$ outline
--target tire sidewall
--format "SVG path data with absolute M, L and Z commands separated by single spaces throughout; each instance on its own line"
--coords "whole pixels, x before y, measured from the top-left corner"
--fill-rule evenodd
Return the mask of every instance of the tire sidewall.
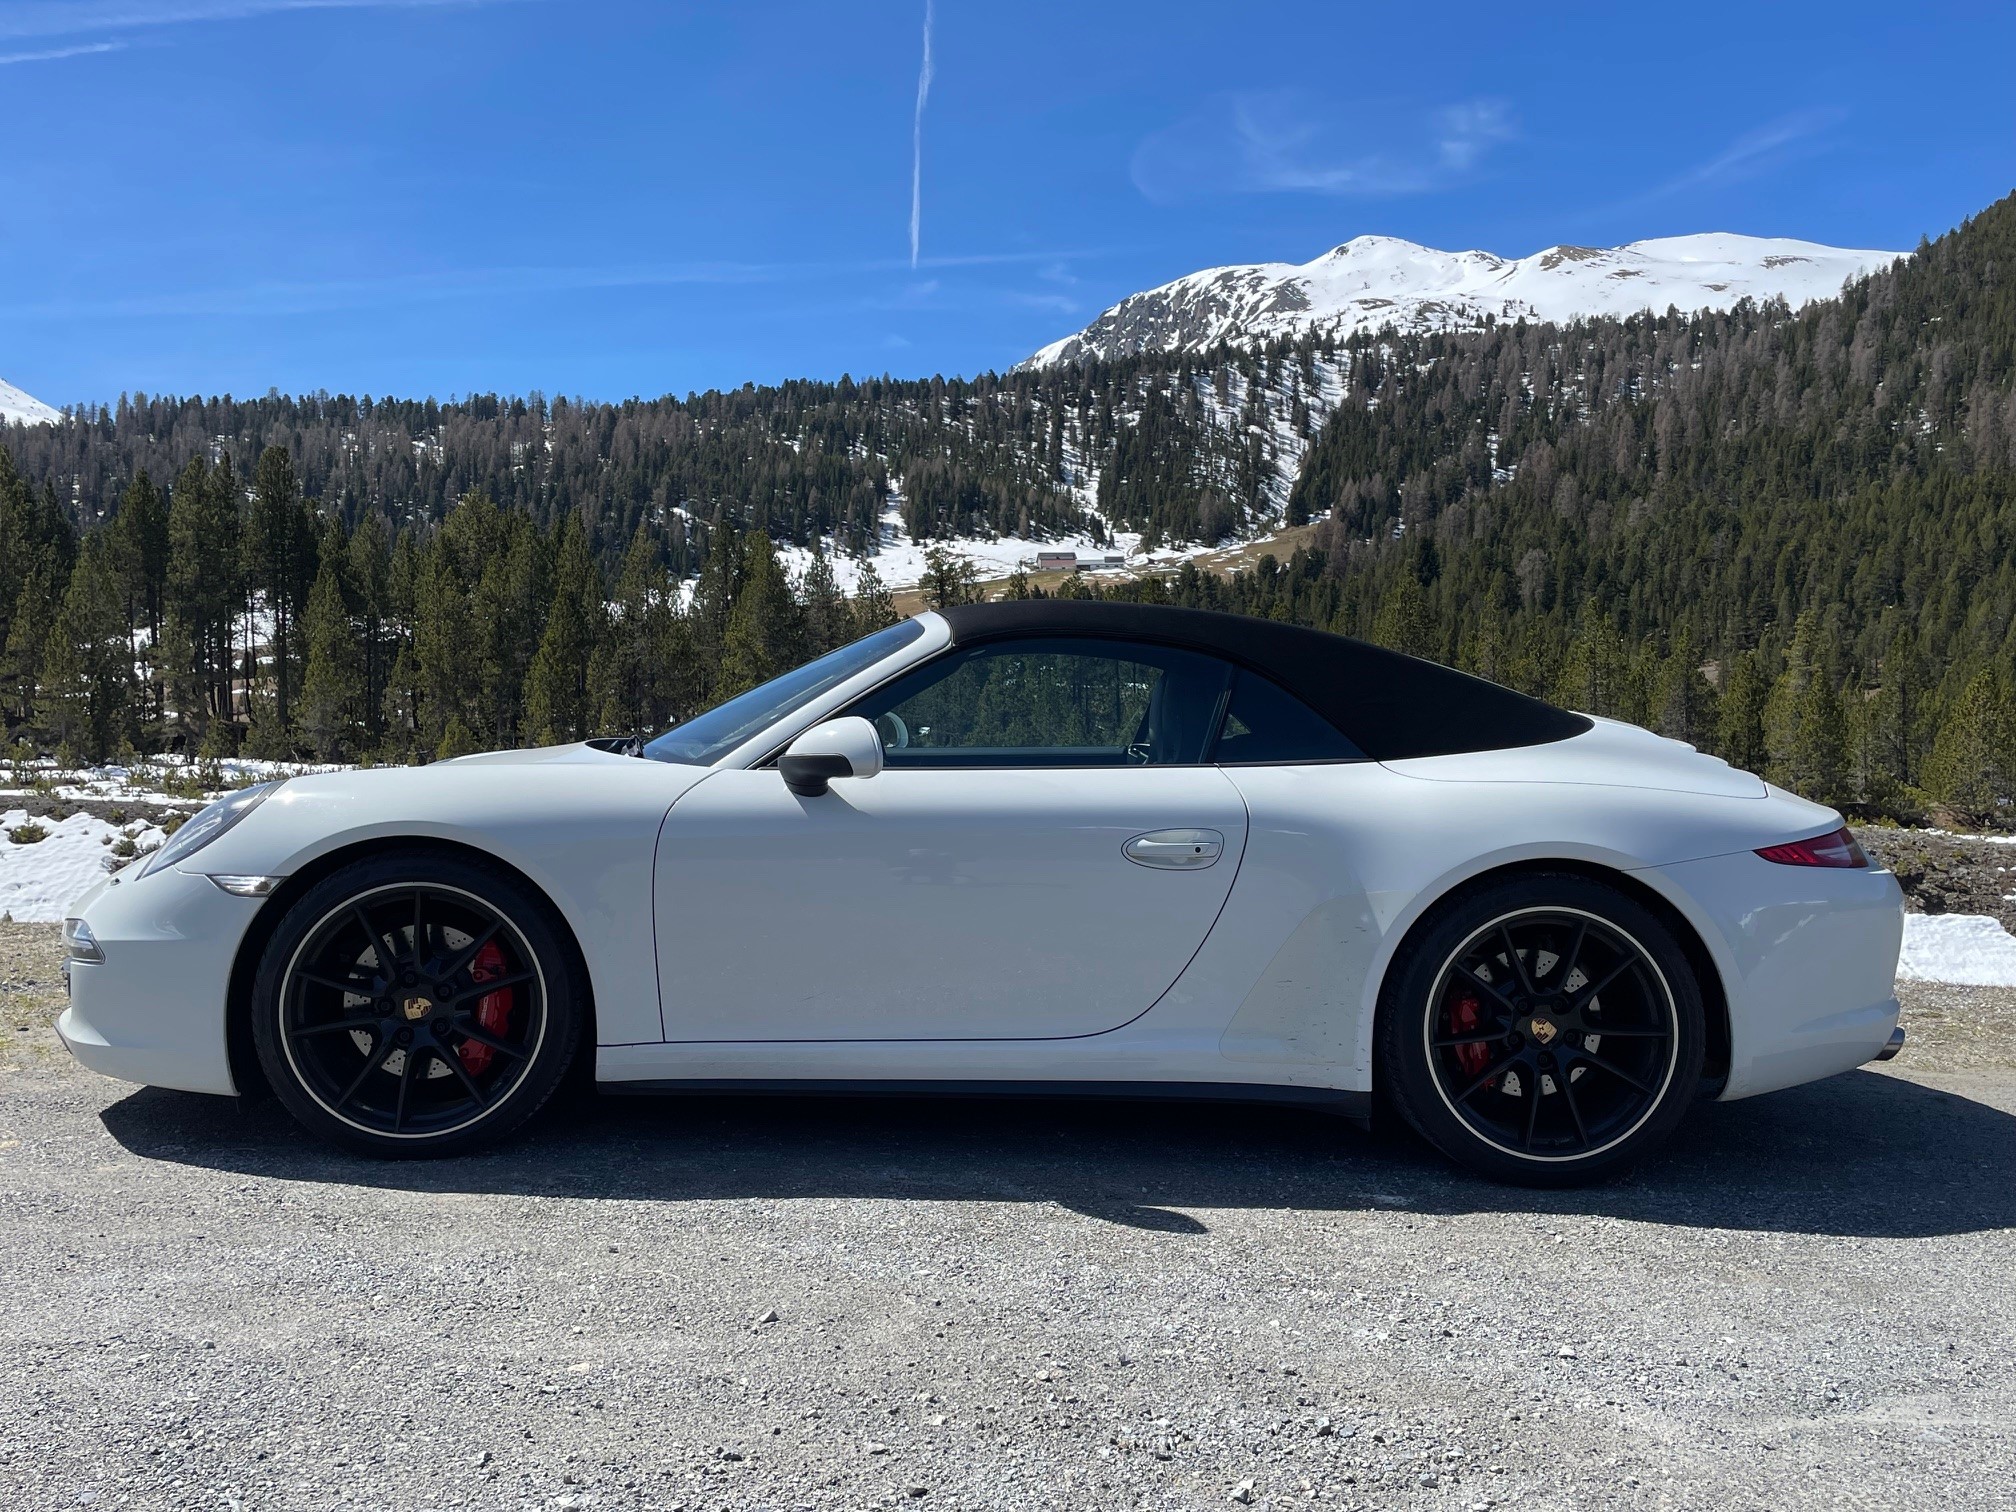
M 1377 1076 L 1389 1098 L 1415 1130 L 1452 1159 L 1494 1179 L 1535 1186 L 1571 1186 L 1599 1180 L 1627 1169 L 1669 1136 L 1698 1094 L 1705 1047 L 1705 1013 L 1696 971 L 1670 929 L 1653 911 L 1617 888 L 1575 873 L 1521 874 L 1470 889 L 1438 905 L 1415 928 L 1380 995 Z M 1600 1151 L 1576 1158 L 1527 1158 L 1504 1150 L 1481 1137 L 1451 1108 L 1432 1071 L 1423 1026 L 1436 1007 L 1432 997 L 1451 955 L 1491 921 L 1524 911 L 1551 911 L 1588 913 L 1636 942 L 1662 978 L 1674 1008 L 1677 1049 L 1659 1102 L 1634 1130 Z
M 549 1100 L 577 1057 L 587 990 L 570 938 L 547 902 L 505 870 L 453 855 L 418 851 L 369 857 L 337 869 L 291 901 L 260 956 L 249 1003 L 252 1038 L 263 1071 L 278 1100 L 308 1130 L 358 1152 L 387 1157 L 423 1157 L 458 1153 L 493 1143 L 524 1123 Z M 302 1084 L 282 1041 L 283 986 L 297 954 L 323 920 L 350 900 L 403 886 L 454 889 L 471 895 L 502 915 L 532 953 L 543 993 L 546 1022 L 531 1064 L 505 1099 L 470 1125 L 438 1135 L 394 1136 L 364 1129 L 334 1114 Z

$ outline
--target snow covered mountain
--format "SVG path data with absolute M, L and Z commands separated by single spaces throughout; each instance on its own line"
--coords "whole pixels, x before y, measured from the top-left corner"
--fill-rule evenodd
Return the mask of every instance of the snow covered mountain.
M 1559 245 L 1517 260 L 1479 251 L 1443 252 L 1389 236 L 1359 236 L 1306 264 L 1264 263 L 1203 270 L 1121 301 L 1080 332 L 1041 348 L 1024 366 L 1206 348 L 1220 342 L 1249 347 L 1306 333 L 1342 336 L 1391 324 L 1403 329 L 1479 326 L 1488 318 L 1558 322 L 1593 316 L 1625 316 L 1644 310 L 1729 308 L 1743 298 L 1782 297 L 1794 306 L 1837 294 L 1844 282 L 1888 265 L 1905 253 L 1836 248 L 1798 240 L 1714 233 L 1640 241 L 1609 249 Z
M 55 423 L 62 418 L 59 411 L 5 382 L 0 380 L 0 425 L 15 422 L 26 424 Z

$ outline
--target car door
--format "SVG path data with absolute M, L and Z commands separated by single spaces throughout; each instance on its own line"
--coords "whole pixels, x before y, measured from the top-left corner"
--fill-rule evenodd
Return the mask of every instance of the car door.
M 874 778 L 838 779 L 819 797 L 795 797 L 772 766 L 712 772 L 668 812 L 658 846 L 654 908 L 667 1039 L 706 1041 L 1052 1038 L 1101 1033 L 1141 1015 L 1167 990 L 1203 942 L 1228 897 L 1245 843 L 1246 810 L 1234 784 L 1204 760 L 1221 716 L 1231 671 L 1208 656 L 1128 643 L 1030 638 L 955 650 L 853 706 L 883 733 L 885 769 Z

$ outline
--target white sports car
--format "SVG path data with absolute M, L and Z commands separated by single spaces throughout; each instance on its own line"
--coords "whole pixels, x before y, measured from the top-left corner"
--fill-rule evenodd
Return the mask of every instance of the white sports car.
M 1453 1158 L 1496 1177 L 1551 1185 L 1616 1171 L 1668 1134 L 1697 1097 L 1747 1098 L 1895 1054 L 1902 895 L 1831 812 L 1645 730 L 1570 713 L 1442 667 L 1282 623 L 1164 608 L 1053 599 L 920 614 L 780 677 L 644 744 L 601 742 L 294 779 L 229 795 L 82 901 L 65 927 L 72 1000 L 58 1027 L 79 1060 L 115 1077 L 211 1094 L 272 1090 L 308 1129 L 374 1154 L 450 1153 L 499 1137 L 539 1109 L 578 1061 L 610 1090 L 1079 1092 L 1306 1101 L 1365 1118 L 1378 1095 Z

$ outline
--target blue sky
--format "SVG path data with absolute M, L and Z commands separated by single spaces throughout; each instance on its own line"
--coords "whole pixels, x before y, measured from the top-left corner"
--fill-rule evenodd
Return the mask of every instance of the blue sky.
M 925 1 L 608 0 L 0 0 L 0 377 L 58 405 L 145 392 L 350 391 L 411 396 L 539 390 L 609 399 L 839 373 L 969 373 L 1009 364 L 1131 291 L 1219 262 L 1306 259 L 1361 232 L 1520 256 L 1557 241 L 1604 244 L 1708 229 L 1795 236 L 1855 247 L 1907 248 L 2016 187 L 2016 5 L 1699 4 L 1683 7 L 1443 5 L 935 0 L 929 86 L 919 111 Z

